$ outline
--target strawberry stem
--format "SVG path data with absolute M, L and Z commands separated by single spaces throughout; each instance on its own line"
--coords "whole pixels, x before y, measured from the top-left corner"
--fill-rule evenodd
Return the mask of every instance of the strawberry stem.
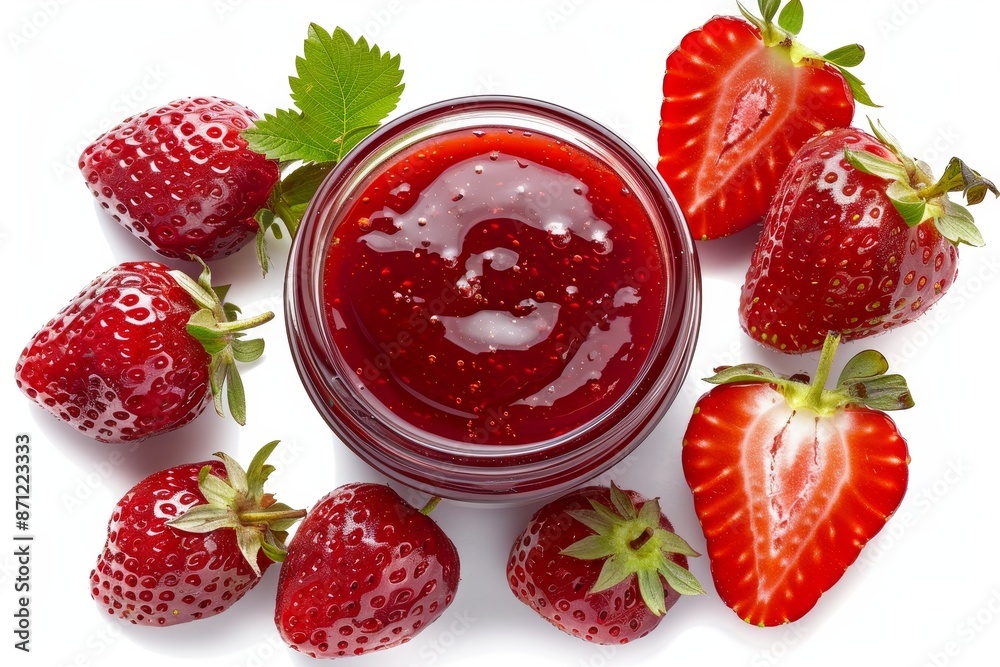
M 269 524 L 274 521 L 291 519 L 294 520 L 304 518 L 307 514 L 306 510 L 266 511 L 244 512 L 237 515 L 241 523 L 245 525 Z
M 826 384 L 841 337 L 840 333 L 831 331 L 827 335 L 822 349 L 816 374 L 812 382 L 809 386 L 809 390 L 805 398 L 806 404 L 817 406 L 822 404 Z
M 652 538 L 654 533 L 651 527 L 647 526 L 643 532 L 636 538 L 629 543 L 629 547 L 634 550 L 639 550 Z
M 442 497 L 434 496 L 418 511 L 425 516 L 429 516 L 431 512 L 435 509 L 440 502 Z

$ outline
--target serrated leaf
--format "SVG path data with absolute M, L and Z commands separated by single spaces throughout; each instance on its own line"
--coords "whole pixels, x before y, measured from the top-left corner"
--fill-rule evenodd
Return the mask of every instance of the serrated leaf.
M 297 77 L 290 77 L 292 98 L 299 110 L 280 110 L 268 115 L 243 133 L 252 149 L 272 159 L 317 162 L 337 162 L 392 111 L 398 104 L 403 88 L 399 57 L 384 53 L 376 46 L 370 47 L 363 37 L 355 41 L 341 28 L 335 29 L 332 35 L 317 25 L 311 23 L 304 46 L 304 56 L 296 59 Z
M 781 11 L 778 18 L 778 25 L 784 30 L 792 35 L 796 35 L 801 31 L 804 20 L 804 10 L 800 0 L 790 0 Z
M 875 350 L 865 350 L 852 357 L 843 368 L 838 380 L 838 386 L 846 382 L 869 378 L 885 374 L 889 367 L 887 360 L 881 353 Z

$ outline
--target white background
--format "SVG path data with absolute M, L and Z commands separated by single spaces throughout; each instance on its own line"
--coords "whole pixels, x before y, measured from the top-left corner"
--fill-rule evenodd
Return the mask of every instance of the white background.
M 233 282 L 231 297 L 249 313 L 272 309 L 280 316 L 261 330 L 269 343 L 264 360 L 245 370 L 250 420 L 243 429 L 208 412 L 182 430 L 133 447 L 105 446 L 78 435 L 20 396 L 10 375 L 21 347 L 80 287 L 117 262 L 155 256 L 99 213 L 74 164 L 84 145 L 125 116 L 188 95 L 217 94 L 262 112 L 290 105 L 286 84 L 310 21 L 366 36 L 402 58 L 406 87 L 397 114 L 443 98 L 484 92 L 533 96 L 571 107 L 613 128 L 654 161 L 663 60 L 684 34 L 718 13 L 735 13 L 735 2 L 553 0 L 506 2 L 267 2 L 260 0 L 173 2 L 17 0 L 0 9 L 4 212 L 0 220 L 0 259 L 4 286 L 0 363 L 8 375 L 0 385 L 0 508 L 0 628 L 5 664 L 49 666 L 207 664 L 228 667 L 313 664 L 282 646 L 272 621 L 277 567 L 243 601 L 219 617 L 164 629 L 132 627 L 99 614 L 88 593 L 88 575 L 103 544 L 109 511 L 128 487 L 155 470 L 225 450 L 245 462 L 264 441 L 281 438 L 271 487 L 286 503 L 307 507 L 340 483 L 382 479 L 339 444 L 313 410 L 292 367 L 281 319 L 283 267 L 288 243 L 271 245 L 277 267 L 262 281 L 251 249 L 214 265 L 217 282 Z M 838 366 L 863 347 L 876 346 L 909 381 L 918 407 L 895 415 L 912 455 L 910 490 L 898 514 L 812 612 L 792 627 L 750 628 L 725 607 L 713 590 L 706 557 L 691 565 L 710 593 L 680 601 L 653 634 L 625 648 L 596 647 L 557 632 L 510 595 L 503 574 L 509 545 L 536 506 L 486 508 L 443 503 L 433 515 L 459 546 L 464 575 L 457 599 L 442 618 L 408 645 L 353 661 L 360 665 L 644 665 L 690 664 L 699 659 L 723 665 L 986 665 L 1000 655 L 1000 571 L 997 567 L 997 390 L 985 378 L 997 371 L 996 318 L 1000 203 L 990 200 L 977 212 L 988 246 L 962 250 L 961 272 L 951 291 L 923 320 L 865 343 L 843 345 Z M 910 151 L 939 169 L 956 153 L 986 175 L 1000 178 L 996 125 L 996 34 L 1000 5 L 985 1 L 807 0 L 804 41 L 821 52 L 854 40 L 867 46 L 869 60 L 856 70 L 883 107 L 874 112 Z M 680 437 L 712 366 L 758 360 L 786 373 L 813 370 L 816 356 L 784 357 L 760 348 L 741 333 L 736 316 L 738 293 L 757 229 L 699 247 L 704 283 L 704 320 L 691 374 L 673 408 L 649 439 L 613 475 L 620 485 L 659 497 L 679 532 L 703 551 L 704 543 L 679 465 Z M 20 432 L 32 437 L 31 654 L 14 651 L 13 442 Z

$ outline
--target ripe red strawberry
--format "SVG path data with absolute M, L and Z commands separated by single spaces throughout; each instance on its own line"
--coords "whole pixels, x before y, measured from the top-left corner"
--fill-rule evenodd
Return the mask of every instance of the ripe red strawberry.
M 222 302 L 226 288 L 213 289 L 206 266 L 197 283 L 181 271 L 171 271 L 157 262 L 122 263 L 97 277 L 32 338 L 17 361 L 14 378 L 21 391 L 52 414 L 100 442 L 120 442 L 141 440 L 182 426 L 201 413 L 214 396 L 217 411 L 222 415 L 222 387 L 226 383 L 230 412 L 241 425 L 245 420 L 245 398 L 235 361 L 252 361 L 263 353 L 263 340 L 242 340 L 243 330 L 272 319 L 271 312 L 243 321 L 232 321 L 239 309 Z
M 396 492 L 386 485 L 359 483 L 342 486 L 320 500 L 295 532 L 279 576 L 275 621 L 281 635 L 291 647 L 310 656 L 328 658 L 361 654 L 392 647 L 407 641 L 439 617 L 454 599 L 460 577 L 460 561 L 454 545 L 428 514 L 438 499 L 420 511 L 407 504 Z
M 264 464 L 278 441 L 267 444 L 255 456 L 247 472 L 225 454 L 216 454 L 222 460 L 183 465 L 156 472 L 135 485 L 117 504 L 110 519 L 106 544 L 90 577 L 92 595 L 100 607 L 112 615 L 135 624 L 166 626 L 207 617 L 223 612 L 257 584 L 268 565 L 284 557 L 285 530 L 306 513 L 275 502 L 273 496 L 262 489 L 274 466 Z
M 954 157 L 941 180 L 935 183 L 927 166 L 908 158 L 884 129 L 873 127 L 876 137 L 852 128 L 829 131 L 809 141 L 798 153 L 783 178 L 754 251 L 742 291 L 739 314 L 742 327 L 752 338 L 790 354 L 820 349 L 827 331 L 838 331 L 848 340 L 870 336 L 911 321 L 929 309 L 955 281 L 958 268 L 958 243 L 984 244 L 968 210 L 948 199 L 948 191 L 964 191 L 970 204 L 977 203 L 996 187 Z
M 682 594 L 696 594 L 705 592 L 687 569 L 687 556 L 698 556 L 685 541 L 674 534 L 656 499 L 648 500 L 633 491 L 622 491 L 612 484 L 611 488 L 596 486 L 582 488 L 558 498 L 539 509 L 513 544 L 507 567 L 508 584 L 515 596 L 560 630 L 591 642 L 602 644 L 623 644 L 649 634 Z
M 849 126 L 853 118 L 855 99 L 862 104 L 873 105 L 859 80 L 845 69 L 863 61 L 864 51 L 858 44 L 842 47 L 820 57 L 795 39 L 802 25 L 803 10 L 799 0 L 791 0 L 773 23 L 780 0 L 759 0 L 763 21 L 739 6 L 746 20 L 726 16 L 713 18 L 700 29 L 690 32 L 667 58 L 658 142 L 659 156 L 658 168 L 685 214 L 694 239 L 712 239 L 738 232 L 763 218 L 781 176 L 797 149 L 816 133 L 832 128 Z
M 260 228 L 253 216 L 264 206 L 279 175 L 278 164 L 249 149 L 240 133 L 253 125 L 258 115 L 241 105 L 218 97 L 183 98 L 127 119 L 95 140 L 82 154 L 78 165 L 95 197 L 116 221 L 162 256 L 186 259 L 192 254 L 206 261 L 232 254 L 250 240 Z
M 892 420 L 882 411 L 913 406 L 905 381 L 897 375 L 884 375 L 888 367 L 883 356 L 872 350 L 862 352 L 847 363 L 834 390 L 824 389 L 839 337 L 831 335 L 825 344 L 815 381 L 781 377 L 754 363 L 725 369 L 707 380 L 718 385 L 699 399 L 683 440 L 682 468 L 694 495 L 695 508 L 704 529 L 714 584 L 723 601 L 748 623 L 767 627 L 797 620 L 813 607 L 821 595 L 838 581 L 866 543 L 877 534 L 904 497 L 908 479 L 908 448 Z

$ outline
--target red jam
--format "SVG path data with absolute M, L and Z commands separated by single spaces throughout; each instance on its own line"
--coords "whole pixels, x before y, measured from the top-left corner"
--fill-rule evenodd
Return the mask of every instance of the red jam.
M 497 125 L 449 131 L 412 144 L 366 178 L 337 216 L 322 272 L 322 307 L 341 367 L 353 370 L 356 391 L 393 419 L 446 440 L 491 445 L 520 445 L 553 440 L 598 419 L 628 396 L 656 344 L 665 316 L 667 280 L 654 224 L 643 205 L 618 174 L 602 160 L 552 136 Z

